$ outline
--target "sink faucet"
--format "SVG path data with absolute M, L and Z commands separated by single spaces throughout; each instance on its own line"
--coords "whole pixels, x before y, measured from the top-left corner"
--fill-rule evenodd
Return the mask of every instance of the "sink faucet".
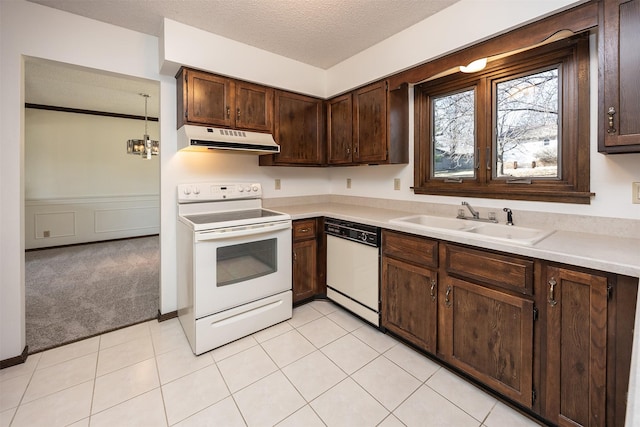
M 508 208 L 503 208 L 503 211 L 507 213 L 507 220 L 506 225 L 511 226 L 515 225 L 514 224 L 513 222 L 512 211 Z
M 479 212 L 478 212 L 474 209 L 471 206 L 468 202 L 464 201 L 463 200 L 462 205 L 467 207 L 467 208 L 470 212 L 471 213 L 473 218 L 475 219 L 479 219 Z

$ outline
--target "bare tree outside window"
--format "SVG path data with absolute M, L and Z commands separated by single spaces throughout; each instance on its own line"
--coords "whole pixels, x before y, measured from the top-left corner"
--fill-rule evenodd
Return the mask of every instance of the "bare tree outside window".
M 433 98 L 432 103 L 433 118 L 432 153 L 433 164 L 432 169 L 434 177 L 444 178 L 449 177 L 475 177 L 474 159 L 475 147 L 475 93 L 474 89 L 464 91 Z
M 558 154 L 560 150 L 559 125 L 559 71 L 557 67 L 548 70 L 511 79 L 496 84 L 495 146 L 494 177 L 541 178 L 556 178 L 560 176 L 558 165 Z

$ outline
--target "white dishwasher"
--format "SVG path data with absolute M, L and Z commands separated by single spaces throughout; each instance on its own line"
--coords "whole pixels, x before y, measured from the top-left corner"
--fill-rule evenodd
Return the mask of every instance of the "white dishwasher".
M 367 321 L 378 327 L 380 323 L 379 259 L 380 237 L 380 228 L 337 219 L 327 218 L 325 222 L 325 230 L 327 241 L 327 297 Z

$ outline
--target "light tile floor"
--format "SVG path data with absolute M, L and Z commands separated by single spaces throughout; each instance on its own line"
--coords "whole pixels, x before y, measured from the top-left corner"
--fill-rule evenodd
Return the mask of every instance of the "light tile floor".
M 177 319 L 160 323 L 152 321 L 29 356 L 26 363 L 0 371 L 0 426 L 183 426 L 372 426 L 478 426 L 494 427 L 538 425 L 391 337 L 380 332 L 328 301 L 315 301 L 295 309 L 292 319 L 197 357 L 193 355 Z

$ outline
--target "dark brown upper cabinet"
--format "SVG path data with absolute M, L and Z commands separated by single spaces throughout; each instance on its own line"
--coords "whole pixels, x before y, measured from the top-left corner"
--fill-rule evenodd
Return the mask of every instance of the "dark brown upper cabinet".
M 327 131 L 328 161 L 329 165 L 351 164 L 389 164 L 408 163 L 408 85 L 404 84 L 395 89 L 389 89 L 387 81 L 380 81 L 332 99 L 327 104 Z
M 327 109 L 328 163 L 336 165 L 339 164 L 348 164 L 352 162 L 353 134 L 353 95 L 349 93 L 332 99 L 327 102 Z
M 275 140 L 280 146 L 280 153 L 260 156 L 260 166 L 279 165 L 318 166 L 326 163 L 324 130 L 324 107 L 323 100 L 316 98 L 278 90 L 275 94 L 275 129 L 274 136 Z
M 599 68 L 599 151 L 606 153 L 619 153 L 640 152 L 640 66 L 640 47 L 638 43 L 640 39 L 640 0 L 605 0 L 600 2 L 600 16 L 598 34 Z
M 205 125 L 266 132 L 273 132 L 273 113 L 274 89 L 182 67 L 177 76 L 178 108 L 177 127 L 187 124 Z

